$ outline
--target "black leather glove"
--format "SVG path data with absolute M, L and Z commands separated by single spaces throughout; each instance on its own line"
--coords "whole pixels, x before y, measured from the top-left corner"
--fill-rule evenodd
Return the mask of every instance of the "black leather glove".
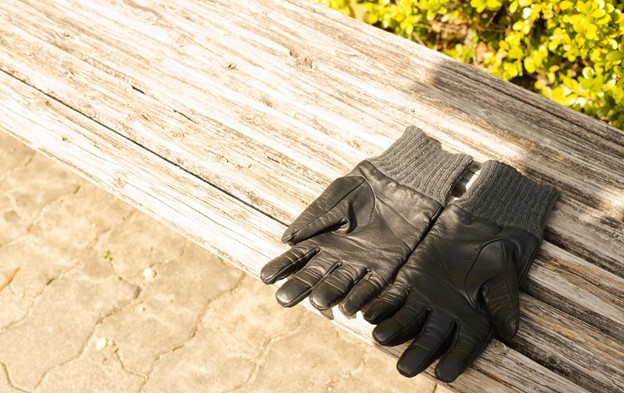
M 309 295 L 311 303 L 318 309 L 327 309 L 346 299 L 340 306 L 346 315 L 354 314 L 371 299 L 378 295 L 409 257 L 443 207 L 453 185 L 471 160 L 470 156 L 450 154 L 444 151 L 416 127 L 408 127 L 403 135 L 380 156 L 359 163 L 349 174 L 334 181 L 285 231 L 282 240 L 292 244 L 292 248 L 263 267 L 261 277 L 264 283 L 271 284 L 293 273 L 298 272 L 279 288 L 276 294 L 278 302 L 285 307 L 293 306 Z
M 411 377 L 423 371 L 438 357 L 442 357 L 436 368 L 436 375 L 441 381 L 451 382 L 466 369 L 489 342 L 495 330 L 501 337 L 509 339 L 515 335 L 519 325 L 518 285 L 524 279 L 540 242 L 545 220 L 559 194 L 554 188 L 537 184 L 524 177 L 514 169 L 500 162 L 490 161 L 485 163 L 477 180 L 463 197 L 451 203 L 440 215 L 435 224 L 404 266 L 400 270 L 392 285 L 366 309 L 364 318 L 374 324 L 379 324 L 373 331 L 374 340 L 383 345 L 394 346 L 416 337 L 399 359 L 397 367 L 401 374 Z

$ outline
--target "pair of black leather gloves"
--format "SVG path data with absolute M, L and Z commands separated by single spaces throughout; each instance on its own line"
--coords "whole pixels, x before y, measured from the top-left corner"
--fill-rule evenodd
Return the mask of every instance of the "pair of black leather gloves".
M 308 296 L 315 307 L 323 311 L 336 305 L 348 316 L 363 309 L 365 319 L 376 326 L 372 335 L 380 345 L 395 346 L 414 339 L 399 359 L 397 367 L 401 374 L 410 377 L 421 372 L 441 356 L 435 372 L 439 380 L 449 382 L 455 380 L 485 348 L 495 333 L 505 339 L 513 338 L 519 326 L 519 285 L 525 277 L 540 243 L 546 218 L 558 196 L 554 188 L 533 182 L 508 165 L 494 161 L 486 161 L 474 183 L 464 195 L 445 206 L 451 190 L 472 159 L 468 155 L 446 153 L 417 127 L 408 127 L 400 139 L 379 156 L 360 162 L 349 174 L 334 181 L 287 229 L 281 239 L 293 247 L 263 267 L 261 274 L 263 282 L 270 284 L 294 274 L 277 290 L 276 298 L 281 305 L 291 307 Z

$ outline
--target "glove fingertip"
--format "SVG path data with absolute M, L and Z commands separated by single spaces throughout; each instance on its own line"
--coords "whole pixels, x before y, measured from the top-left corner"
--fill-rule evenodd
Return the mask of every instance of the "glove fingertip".
M 398 345 L 405 341 L 401 339 L 401 335 L 404 331 L 404 327 L 397 321 L 393 319 L 388 319 L 379 324 L 373 331 L 373 337 L 375 341 L 381 345 L 386 346 L 393 346 Z
M 279 289 L 276 293 L 276 299 L 279 304 L 284 307 L 289 308 L 300 302 L 295 298 L 294 300 L 291 294 L 284 291 L 279 291 Z
M 354 307 L 349 300 L 347 300 L 340 304 L 339 305 L 339 309 L 345 316 L 350 317 L 354 316 L 359 310 L 354 311 Z
M 284 307 L 291 307 L 301 302 L 304 298 L 308 296 L 311 290 L 312 286 L 311 284 L 295 276 L 280 287 L 277 291 L 275 296 L 278 303 Z
M 380 291 L 379 287 L 368 280 L 366 280 L 358 283 L 351 292 L 345 299 L 340 306 L 342 312 L 348 316 L 352 316 L 362 309 L 373 299 L 377 296 Z
M 494 324 L 496 332 L 500 335 L 501 338 L 508 340 L 512 339 L 517 333 L 519 327 L 519 323 L 518 318 L 514 317 L 509 317 L 500 322 Z
M 264 266 L 263 266 L 260 273 L 260 278 L 263 283 L 269 285 L 273 284 L 278 280 L 280 269 L 277 269 L 269 264 L 268 264 Z
M 269 285 L 270 285 L 276 282 L 275 281 L 273 276 L 269 274 L 264 274 L 261 270 L 260 277 L 261 280 L 264 284 Z
M 406 363 L 404 362 L 399 361 L 397 364 L 396 368 L 400 374 L 406 377 L 411 378 L 415 377 L 418 373 L 411 365 L 406 365 Z
M 445 367 L 437 367 L 435 370 L 435 374 L 437 379 L 441 381 L 446 383 L 450 383 L 454 381 L 460 375 L 462 371 L 447 366 Z
M 430 353 L 417 349 L 408 348 L 400 357 L 397 363 L 397 370 L 404 376 L 411 378 L 424 371 L 430 363 L 431 355 Z
M 363 316 L 366 321 L 372 324 L 377 325 L 385 320 L 390 317 L 389 306 L 383 300 L 379 300 L 369 304 L 366 309 Z
M 284 243 L 291 245 L 292 245 L 293 241 L 292 240 L 294 236 L 294 232 L 288 229 L 283 233 L 283 234 L 281 238 L 281 242 Z
M 321 311 L 327 310 L 332 307 L 336 303 L 336 299 L 340 296 L 337 292 L 331 291 L 313 291 L 310 297 L 310 303 L 317 309 Z
M 381 318 L 379 318 L 379 314 L 377 302 L 376 302 L 369 304 L 363 314 L 363 318 L 368 322 L 372 324 L 377 325 L 380 321 L 381 323 Z

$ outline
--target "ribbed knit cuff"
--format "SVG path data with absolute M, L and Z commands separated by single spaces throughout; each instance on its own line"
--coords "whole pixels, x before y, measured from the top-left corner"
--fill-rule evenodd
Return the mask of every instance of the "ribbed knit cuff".
M 541 239 L 547 216 L 559 195 L 558 191 L 553 187 L 539 184 L 527 178 L 510 166 L 497 161 L 487 161 L 483 166 L 480 173 L 474 183 L 461 198 L 453 202 L 474 215 L 494 222 L 498 225 L 523 229 Z
M 445 151 L 418 128 L 410 125 L 399 139 L 380 155 L 368 160 L 378 169 L 387 176 L 398 182 L 414 189 L 444 205 L 454 185 L 464 170 L 472 161 L 472 157 L 462 154 L 453 154 Z

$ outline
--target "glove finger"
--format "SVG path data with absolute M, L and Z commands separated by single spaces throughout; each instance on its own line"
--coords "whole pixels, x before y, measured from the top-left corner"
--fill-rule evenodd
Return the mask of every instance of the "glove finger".
M 313 306 L 320 310 L 325 310 L 330 308 L 341 301 L 349 292 L 353 285 L 363 277 L 366 273 L 366 268 L 356 268 L 350 265 L 344 264 L 329 274 L 311 293 L 310 300 Z
M 406 301 L 404 306 L 400 309 L 390 318 L 380 323 L 373 331 L 373 338 L 380 344 L 386 346 L 393 346 L 401 344 L 416 336 L 422 329 L 429 315 L 430 311 L 414 294 L 410 294 Z
M 449 318 L 441 316 L 433 311 L 429 319 L 422 332 L 404 352 L 401 356 L 397 364 L 398 371 L 403 375 L 408 377 L 412 377 L 422 372 L 445 351 L 454 335 L 455 323 Z
M 334 269 L 339 266 L 339 262 L 327 260 L 320 255 L 313 259 L 308 265 L 293 276 L 276 291 L 276 298 L 278 303 L 285 307 L 291 307 L 298 303 L 310 294 L 312 288 L 318 284 L 326 275 Z
M 405 303 L 407 296 L 407 292 L 403 286 L 394 283 L 382 293 L 380 297 L 374 300 L 367 306 L 363 316 L 366 321 L 372 324 L 377 324 L 393 316 Z
M 482 351 L 491 338 L 492 330 L 486 325 L 481 326 L 468 329 L 460 324 L 459 331 L 456 342 L 451 347 L 452 349 L 442 357 L 436 368 L 436 375 L 439 380 L 449 383 L 455 380 L 459 375 L 465 371 L 474 360 Z
M 281 238 L 283 242 L 291 244 L 297 243 L 316 235 L 329 229 L 345 223 L 347 219 L 345 209 L 343 209 L 346 205 L 345 197 L 359 187 L 365 180 L 361 177 L 341 177 L 330 184 L 325 191 L 304 210 L 286 230 Z
M 286 277 L 303 266 L 318 252 L 318 248 L 314 247 L 310 247 L 303 244 L 292 247 L 287 251 L 269 262 L 261 269 L 260 277 L 264 284 L 272 284 L 281 279 Z
M 510 339 L 514 337 L 519 327 L 519 293 L 516 274 L 511 262 L 507 264 L 505 273 L 497 276 L 486 285 L 481 291 L 482 297 L 490 319 L 497 333 L 504 339 Z
M 383 286 L 381 280 L 377 279 L 374 272 L 369 279 L 363 280 L 355 284 L 355 285 L 351 292 L 347 296 L 344 301 L 339 307 L 344 314 L 348 316 L 354 315 L 357 311 L 361 310 L 364 306 L 381 293 Z

